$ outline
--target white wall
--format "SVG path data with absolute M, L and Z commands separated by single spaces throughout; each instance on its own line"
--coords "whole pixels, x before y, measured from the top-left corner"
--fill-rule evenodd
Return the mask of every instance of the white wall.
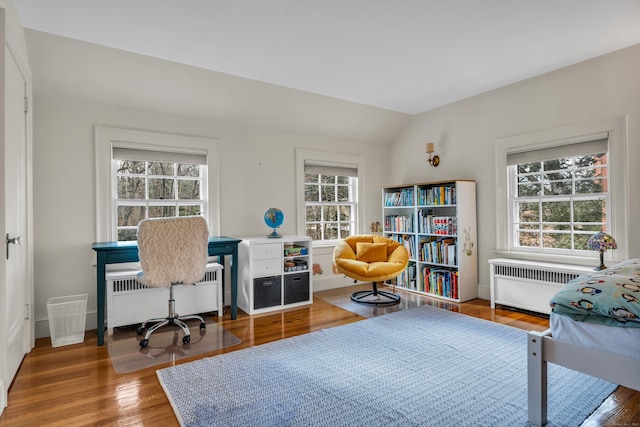
M 496 244 L 494 142 L 500 138 L 577 123 L 599 120 L 627 114 L 629 118 L 628 135 L 628 181 L 629 185 L 628 206 L 629 256 L 640 257 L 640 223 L 638 215 L 640 211 L 640 171 L 637 166 L 640 158 L 640 44 L 632 47 L 476 96 L 415 116 L 403 135 L 394 142 L 391 149 L 391 181 L 395 184 L 452 179 L 469 179 L 477 181 L 479 281 L 481 297 L 488 298 L 489 270 L 487 261 L 493 257 Z M 435 142 L 441 165 L 435 169 L 426 163 L 425 142 Z

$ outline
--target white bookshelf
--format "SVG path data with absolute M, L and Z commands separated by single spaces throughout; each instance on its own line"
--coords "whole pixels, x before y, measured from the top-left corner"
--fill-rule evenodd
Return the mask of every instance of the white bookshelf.
M 397 278 L 396 285 L 408 290 L 456 302 L 462 302 L 477 298 L 477 241 L 475 181 L 454 180 L 437 182 L 390 186 L 382 188 L 383 232 L 385 236 L 402 242 L 409 252 L 410 261 L 405 273 Z

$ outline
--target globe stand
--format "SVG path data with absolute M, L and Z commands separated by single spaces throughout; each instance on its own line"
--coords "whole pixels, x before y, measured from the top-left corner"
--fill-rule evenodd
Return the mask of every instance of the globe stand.
M 277 229 L 274 228 L 272 233 L 266 236 L 266 237 L 271 238 L 279 238 L 283 237 L 283 236 L 277 233 Z

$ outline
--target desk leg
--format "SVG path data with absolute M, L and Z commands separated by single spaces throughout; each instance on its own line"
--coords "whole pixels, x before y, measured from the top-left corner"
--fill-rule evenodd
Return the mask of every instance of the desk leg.
M 106 288 L 106 281 L 105 277 L 106 271 L 106 253 L 102 252 L 98 252 L 97 259 L 97 332 L 98 346 L 104 345 L 105 306 Z
M 238 262 L 237 264 L 238 256 L 238 249 L 237 245 L 233 245 L 232 253 L 231 266 L 231 319 L 234 320 L 237 318 L 237 304 L 238 294 L 237 290 L 238 272 Z

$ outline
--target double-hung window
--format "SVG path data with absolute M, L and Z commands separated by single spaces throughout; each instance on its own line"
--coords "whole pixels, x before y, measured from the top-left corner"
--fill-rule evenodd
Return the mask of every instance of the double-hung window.
M 602 231 L 612 235 L 618 243 L 618 249 L 605 255 L 611 259 L 626 259 L 628 248 L 626 227 L 628 214 L 627 209 L 626 155 L 627 147 L 627 116 L 571 125 L 496 140 L 496 251 L 506 256 L 554 262 L 589 263 L 586 259 L 597 257 L 597 253 L 588 249 L 587 240 L 595 233 Z
M 314 244 L 326 244 L 330 245 L 344 238 L 358 233 L 361 200 L 360 193 L 361 179 L 364 166 L 360 157 L 301 150 L 296 150 L 298 171 L 303 172 L 298 174 L 298 186 L 303 204 L 299 204 L 299 228 L 304 229 L 304 235 L 312 238 Z
M 202 215 L 207 219 L 210 235 L 219 235 L 219 176 L 218 141 L 206 138 L 96 126 L 95 132 L 96 164 L 96 203 L 97 223 L 96 242 L 136 240 L 137 225 L 142 219 L 151 218 L 194 215 Z

